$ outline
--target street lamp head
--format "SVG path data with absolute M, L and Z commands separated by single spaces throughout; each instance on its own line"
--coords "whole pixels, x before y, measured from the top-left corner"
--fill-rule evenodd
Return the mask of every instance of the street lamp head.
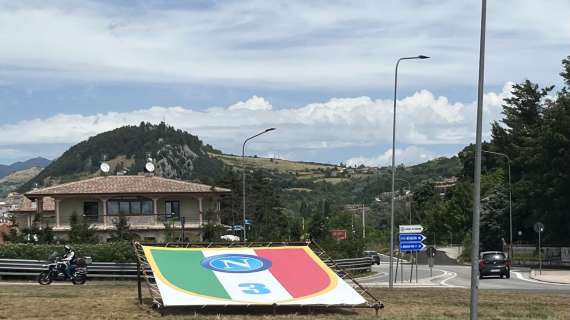
M 431 57 L 423 55 L 422 55 L 418 55 L 420 56 L 417 56 L 417 58 L 422 59 L 427 59 Z
M 276 128 L 269 128 L 264 131 L 265 132 L 267 132 L 276 130 Z

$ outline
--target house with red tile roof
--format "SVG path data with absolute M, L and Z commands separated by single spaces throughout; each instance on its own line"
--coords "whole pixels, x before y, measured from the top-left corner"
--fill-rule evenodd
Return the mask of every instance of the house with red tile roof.
M 101 241 L 111 238 L 116 223 L 122 215 L 126 218 L 131 230 L 139 235 L 142 240 L 151 241 L 165 241 L 166 224 L 179 235 L 183 227 L 186 240 L 201 241 L 202 230 L 208 214 L 215 215 L 214 219 L 209 219 L 219 223 L 220 199 L 228 194 L 231 190 L 207 185 L 147 175 L 123 176 L 101 176 L 33 190 L 25 194 L 33 213 L 43 217 L 53 216 L 53 220 L 45 219 L 46 223 L 52 227 L 58 238 L 65 239 L 70 229 L 70 220 L 73 215 L 80 216 L 88 221 L 96 231 Z
M 49 225 L 52 226 L 55 220 L 55 200 L 51 197 L 45 197 L 42 202 L 41 216 L 38 213 L 37 202 L 25 197 L 21 197 L 18 204 L 14 206 L 15 207 L 7 212 L 11 213 L 15 218 L 16 227 L 20 229 L 29 228 L 36 222 L 41 226 Z

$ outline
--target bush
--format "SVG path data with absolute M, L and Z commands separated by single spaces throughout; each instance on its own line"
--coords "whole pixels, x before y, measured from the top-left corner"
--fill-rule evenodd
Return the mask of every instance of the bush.
M 136 262 L 133 246 L 130 242 L 122 241 L 124 242 L 118 242 L 99 244 L 70 244 L 75 251 L 80 256 L 91 256 L 94 262 Z M 49 257 L 51 253 L 56 252 L 61 256 L 63 253 L 63 245 L 26 244 L 9 244 L 0 246 L 0 258 L 9 259 L 18 259 L 45 260 Z

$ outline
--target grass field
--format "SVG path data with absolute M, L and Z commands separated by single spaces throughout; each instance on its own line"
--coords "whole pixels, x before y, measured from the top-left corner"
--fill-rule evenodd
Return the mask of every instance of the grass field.
M 58 285 L 45 286 L 0 284 L 0 319 L 141 319 L 325 319 L 467 319 L 469 312 L 469 291 L 465 289 L 373 289 L 374 293 L 383 301 L 386 307 L 380 313 L 380 317 L 375 317 L 373 310 L 364 309 L 350 310 L 333 310 L 315 311 L 313 315 L 309 315 L 305 312 L 293 313 L 279 313 L 275 316 L 270 313 L 234 313 L 217 316 L 215 311 L 206 315 L 187 310 L 178 310 L 162 317 L 147 305 L 139 306 L 136 299 L 136 282 L 91 282 L 84 286 Z M 480 290 L 480 319 L 568 319 L 570 312 L 570 294 L 518 292 L 508 291 Z
M 276 170 L 280 172 L 309 172 L 319 170 L 321 169 L 334 168 L 334 165 L 320 164 L 313 163 L 292 161 L 258 157 L 245 157 L 245 165 L 249 168 L 260 168 L 270 170 Z M 219 159 L 228 165 L 236 167 L 242 167 L 242 160 L 240 156 L 220 154 L 210 154 Z

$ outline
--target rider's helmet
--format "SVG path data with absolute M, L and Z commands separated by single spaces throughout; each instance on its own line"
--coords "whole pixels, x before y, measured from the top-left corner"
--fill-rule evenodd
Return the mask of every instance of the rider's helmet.
M 65 245 L 64 247 L 65 253 L 69 253 L 71 250 L 71 246 L 69 245 Z

